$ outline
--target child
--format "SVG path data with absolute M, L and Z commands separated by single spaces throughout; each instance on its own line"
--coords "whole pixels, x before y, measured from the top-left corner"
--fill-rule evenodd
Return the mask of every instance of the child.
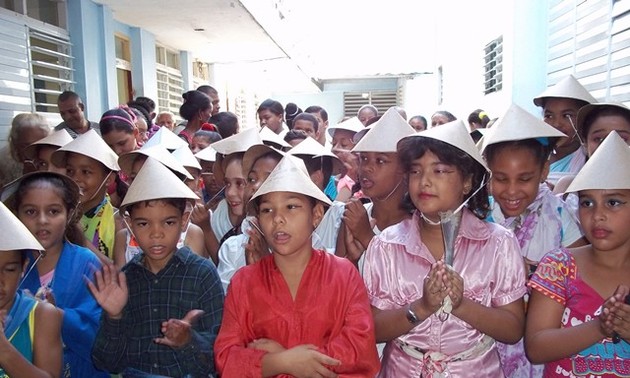
M 287 155 L 278 165 L 252 198 L 250 205 L 255 206 L 261 230 L 272 252 L 257 263 L 239 270 L 232 279 L 225 304 L 225 315 L 215 346 L 218 372 L 226 377 L 249 377 L 272 376 L 284 374 L 296 376 L 373 376 L 378 371 L 379 363 L 374 344 L 372 323 L 365 290 L 358 274 L 351 264 L 332 255 L 312 248 L 311 234 L 322 218 L 325 204 L 331 204 L 326 196 L 310 181 L 300 160 Z
M 294 129 L 287 132 L 284 137 L 284 141 L 286 142 L 293 147 L 294 147 L 300 143 L 308 137 L 306 133 L 305 132 L 301 130 L 296 130 Z
M 53 305 L 36 300 L 18 290 L 21 279 L 26 271 L 27 260 L 27 250 L 45 250 L 30 232 L 9 210 L 4 204 L 0 202 L 0 269 L 3 273 L 0 277 L 0 285 L 4 294 L 0 298 L 0 376 L 17 378 L 46 377 L 59 377 L 62 368 L 63 352 L 61 337 L 62 315 Z
M 357 112 L 357 119 L 364 125 L 362 126 L 367 126 L 367 122 L 371 119 L 378 116 L 379 114 L 378 110 L 374 105 L 368 104 L 364 104 L 366 105 L 361 106 L 359 110 Z
M 353 139 L 356 133 L 364 129 L 363 125 L 358 118 L 354 117 L 328 128 L 328 131 L 332 139 L 332 151 L 346 166 L 347 172 L 344 176 L 339 178 L 337 185 L 337 193 L 336 201 L 345 202 L 353 196 L 353 187 L 357 179 L 358 159 L 351 151 L 355 144 Z
M 33 143 L 24 149 L 24 154 L 26 158 L 33 161 L 38 171 L 53 171 L 59 173 L 66 174 L 65 167 L 57 168 L 51 161 L 51 157 L 53 152 L 71 142 L 73 139 L 65 128 L 52 133 L 46 137 Z
M 198 160 L 193 154 L 190 148 L 184 146 L 177 149 L 172 152 L 172 156 L 183 166 L 192 178 L 192 179 L 183 180 L 191 190 L 197 194 L 199 194 L 199 182 L 201 171 L 201 167 Z
M 222 192 L 224 187 L 215 179 L 214 172 L 214 165 L 216 161 L 216 151 L 213 147 L 209 146 L 195 154 L 195 156 L 199 161 L 201 168 L 201 179 L 203 184 L 202 191 L 202 199 L 205 206 L 210 210 L 214 211 L 220 200 L 223 199 Z
M 289 129 L 284 122 L 284 109 L 281 103 L 272 99 L 266 99 L 258 106 L 257 112 L 261 128 L 266 127 L 281 137 L 282 139 Z
M 582 245 L 582 235 L 577 222 L 567 205 L 558 197 L 553 194 L 545 182 L 549 167 L 549 155 L 556 139 L 565 135 L 535 117 L 516 105 L 512 105 L 483 138 L 483 154 L 492 173 L 490 184 L 492 194 L 491 213 L 487 220 L 497 223 L 513 231 L 518 241 L 528 277 L 533 273 L 542 257 L 548 252 L 561 247 Z M 527 360 L 522 340 L 514 345 L 497 343 L 505 377 L 542 377 L 542 365 L 533 365 Z
M 117 161 L 118 157 L 106 144 L 96 131 L 90 130 L 53 153 L 51 162 L 58 167 L 66 167 L 67 175 L 79 185 L 81 195 L 80 199 L 83 211 L 81 219 L 84 235 L 92 245 L 95 251 L 99 251 L 109 259 L 113 259 L 113 250 L 116 231 L 116 224 L 114 215 L 115 211 L 106 192 L 107 188 L 116 179 L 116 172 L 120 170 Z
M 579 217 L 586 236 L 591 245 L 569 250 L 562 248 L 549 253 L 542 259 L 529 284 L 533 290 L 529 306 L 525 339 L 528 356 L 533 363 L 545 363 L 544 377 L 617 377 L 630 375 L 628 363 L 630 359 L 630 305 L 623 303 L 629 293 L 630 281 L 630 235 L 626 227 L 630 221 L 630 176 L 627 169 L 618 169 L 611 175 L 613 167 L 627 167 L 630 162 L 630 149 L 615 131 L 611 133 L 580 171 L 567 190 L 579 194 Z
M 306 133 L 310 137 L 316 140 L 319 140 L 321 131 L 319 128 L 319 123 L 316 117 L 309 113 L 299 113 L 293 121 L 293 126 L 292 130 L 300 130 Z
M 503 376 L 494 340 L 509 343 L 516 343 L 523 335 L 524 315 L 522 298 L 526 291 L 524 269 L 517 242 L 512 233 L 499 226 L 482 221 L 489 209 L 485 184 L 489 173 L 461 119 L 402 139 L 398 144 L 399 157 L 407 174 L 409 197 L 416 210 L 411 218 L 389 227 L 373 238 L 365 254 L 364 277 L 374 316 L 377 341 L 386 343 L 379 377 L 455 376 L 468 376 L 472 371 L 476 376 L 491 377 Z M 445 245 L 440 213 L 452 212 L 449 223 L 460 223 L 452 244 Z
M 616 131 L 628 144 L 630 140 L 630 109 L 623 104 L 607 103 L 588 104 L 581 108 L 577 116 L 577 124 L 578 134 L 585 143 L 587 156 L 591 157 L 595 151 L 611 131 Z
M 101 325 L 92 353 L 96 365 L 111 372 L 120 372 L 124 374 L 151 374 L 169 376 L 214 376 L 213 345 L 221 320 L 223 305 L 223 294 L 216 271 L 211 262 L 192 253 L 187 247 L 177 249 L 177 243 L 189 213 L 184 213 L 187 202 L 198 198 L 192 191 L 165 167 L 154 159 L 149 158 L 130 187 L 120 210 L 127 212 L 132 231 L 140 246 L 142 253 L 136 256 L 119 273 L 113 265 L 107 265 L 95 273 L 95 282 L 87 282 L 91 292 L 104 309 Z
M 431 117 L 431 127 L 434 127 L 443 125 L 454 121 L 458 119 L 454 115 L 448 111 L 444 110 L 437 110 Z
M 135 123 L 136 121 L 136 116 L 131 109 L 121 107 L 106 111 L 102 116 L 99 125 L 103 139 L 112 150 L 119 156 L 125 153 L 133 151 L 139 148 L 137 140 L 139 136 L 139 130 Z
M 200 130 L 193 135 L 192 141 L 190 147 L 190 148 L 194 154 L 209 146 L 213 143 L 222 139 L 219 133 L 214 131 Z
M 550 170 L 548 181 L 551 185 L 555 185 L 560 177 L 570 174 L 576 174 L 584 164 L 586 157 L 584 151 L 580 148 L 584 141 L 578 136 L 576 126 L 576 117 L 580 108 L 590 103 L 596 103 L 595 99 L 573 76 L 569 75 L 532 100 L 535 105 L 543 108 L 544 116 L 544 121 L 560 131 L 566 135 L 555 143 L 550 162 Z
M 96 334 L 101 310 L 83 282 L 83 278 L 92 274 L 94 267 L 101 267 L 98 258 L 88 249 L 75 244 L 83 239 L 78 223 L 80 212 L 77 208 L 79 201 L 79 188 L 75 182 L 66 176 L 50 172 L 36 172 L 24 176 L 6 187 L 2 194 L 2 199 L 38 240 L 45 250 L 45 254 L 30 252 L 27 255 L 29 262 L 21 287 L 61 309 L 63 315 L 62 334 L 64 345 L 64 360 L 62 376 L 85 377 L 108 377 L 108 375 L 97 370 L 92 363 L 90 353 Z
M 399 114 L 395 108 L 390 108 L 371 128 L 351 151 L 359 155 L 359 163 L 358 176 L 363 195 L 372 201 L 368 204 L 364 205 L 357 199 L 350 200 L 346 205 L 343 218 L 343 225 L 338 239 L 336 254 L 342 257 L 346 257 L 362 271 L 363 261 L 363 254 L 373 237 L 382 230 L 403 220 L 410 218 L 410 211 L 402 206 L 402 201 L 407 189 L 405 182 L 404 172 L 399 162 L 396 146 L 399 140 L 414 133 L 413 129 Z

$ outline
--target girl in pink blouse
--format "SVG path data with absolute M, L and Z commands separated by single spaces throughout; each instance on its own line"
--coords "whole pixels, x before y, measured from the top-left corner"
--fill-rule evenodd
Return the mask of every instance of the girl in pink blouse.
M 412 218 L 386 229 L 370 243 L 365 258 L 364 277 L 374 317 L 377 342 L 387 342 L 384 353 L 379 377 L 465 377 L 474 372 L 475 376 L 503 377 L 495 342 L 515 343 L 522 337 L 524 325 L 523 296 L 526 292 L 524 269 L 517 241 L 512 233 L 500 226 L 482 221 L 489 209 L 486 185 L 489 173 L 462 121 L 456 121 L 402 139 L 398 144 L 399 157 L 407 173 L 409 198 L 416 209 Z M 445 264 L 445 245 L 442 232 L 440 213 L 454 211 L 453 219 L 461 219 L 454 243 L 454 256 L 451 267 Z

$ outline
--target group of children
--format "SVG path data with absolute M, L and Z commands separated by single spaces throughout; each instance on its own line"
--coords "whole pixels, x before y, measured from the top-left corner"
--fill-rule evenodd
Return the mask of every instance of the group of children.
M 189 124 L 182 139 L 164 127 L 148 140 L 141 139 L 133 116 L 124 108 L 107 111 L 100 122 L 101 137 L 92 130 L 73 139 L 59 131 L 33 144 L 24 152 L 40 163 L 38 172 L 28 173 L 1 190 L 0 214 L 0 376 L 23 377 L 54 376 L 96 377 L 119 373 L 124 377 L 160 376 L 433 377 L 597 377 L 630 376 L 630 232 L 630 174 L 623 169 L 630 161 L 630 110 L 621 104 L 597 104 L 571 76 L 534 100 L 543 110 L 547 124 L 514 104 L 491 126 L 476 145 L 463 121 L 436 118 L 434 127 L 418 133 L 393 107 L 374 122 L 354 117 L 327 129 L 317 117 L 296 116 L 291 126 L 311 133 L 292 148 L 283 140 L 282 106 L 269 99 L 259 108 L 262 130 L 248 129 L 209 144 L 194 155 L 189 148 L 197 131 L 210 115 L 211 101 L 195 93 L 184 97 L 204 106 L 183 109 Z M 322 129 L 332 137 L 332 150 L 320 140 Z

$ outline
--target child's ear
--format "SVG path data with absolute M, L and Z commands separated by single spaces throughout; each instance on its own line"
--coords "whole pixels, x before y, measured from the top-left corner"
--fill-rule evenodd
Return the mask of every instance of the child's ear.
M 106 188 L 113 184 L 115 181 L 117 176 L 117 172 L 113 171 L 110 171 L 109 177 L 108 175 L 105 186 Z
M 191 215 L 191 211 L 185 211 L 182 216 L 182 219 L 181 232 L 183 232 L 187 229 L 189 221 Z
M 466 196 L 471 192 L 472 188 L 473 175 L 470 175 L 465 178 L 463 188 L 463 195 Z
M 320 223 L 323 217 L 325 212 L 323 204 L 320 202 L 318 200 L 312 210 L 313 220 L 313 227 L 315 230 Z

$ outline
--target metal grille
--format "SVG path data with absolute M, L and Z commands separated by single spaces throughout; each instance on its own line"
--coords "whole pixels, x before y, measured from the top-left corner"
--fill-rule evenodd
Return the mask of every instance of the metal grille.
M 375 106 L 379 110 L 379 114 L 383 114 L 389 108 L 398 105 L 398 98 L 397 91 L 393 90 L 394 91 L 378 91 L 356 92 L 344 92 L 344 116 L 356 116 L 358 111 L 363 105 L 370 104 Z
M 157 64 L 157 71 L 158 103 L 159 111 L 169 111 L 175 114 L 179 114 L 179 109 L 183 101 L 181 97 L 183 93 L 183 79 L 180 71 L 164 66 Z

